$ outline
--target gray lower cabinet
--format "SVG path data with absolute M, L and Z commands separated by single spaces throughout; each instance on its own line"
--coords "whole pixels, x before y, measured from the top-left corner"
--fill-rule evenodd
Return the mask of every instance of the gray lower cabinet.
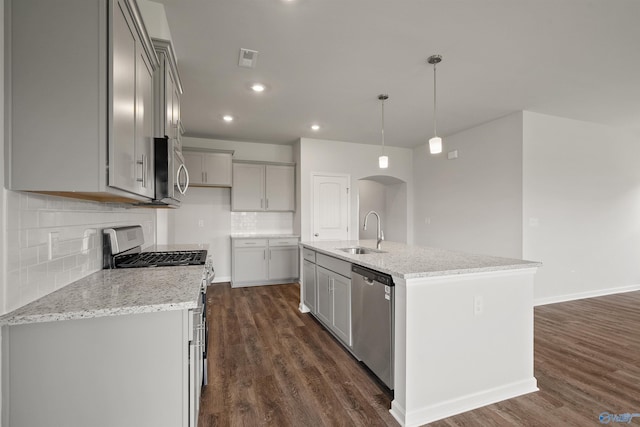
M 198 324 L 201 315 L 193 310 L 170 311 L 4 326 L 2 330 L 2 409 L 2 425 L 16 427 L 51 426 L 84 427 L 131 427 L 148 426 L 195 427 L 197 423 L 198 404 L 202 375 L 201 347 L 202 343 L 202 329 Z
M 158 63 L 135 0 L 6 0 L 5 5 L 5 36 L 8 61 L 6 107 L 11 113 L 8 117 L 7 152 L 7 186 L 13 190 L 38 192 L 105 201 L 148 201 L 154 194 L 153 157 L 153 75 Z
M 232 278 L 231 283 L 233 287 L 289 283 L 295 281 L 299 277 L 298 244 L 298 237 L 293 238 L 251 239 L 232 239 Z
M 304 305 L 312 312 L 317 312 L 316 305 L 317 288 L 316 279 L 316 264 L 304 258 L 303 263 L 303 284 L 302 288 L 303 294 L 302 296 Z
M 232 284 L 236 286 L 243 283 L 249 283 L 267 281 L 268 277 L 267 246 L 253 248 L 247 247 L 234 248 L 233 257 L 233 262 L 234 266 L 233 271 Z
M 317 307 L 316 316 L 341 340 L 348 346 L 351 346 L 351 279 L 319 266 L 316 266 L 317 302 Z

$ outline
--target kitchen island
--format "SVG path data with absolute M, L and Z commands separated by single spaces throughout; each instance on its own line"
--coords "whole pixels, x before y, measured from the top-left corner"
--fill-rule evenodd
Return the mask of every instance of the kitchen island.
M 195 427 L 203 363 L 201 352 L 204 341 L 201 289 L 204 269 L 202 265 L 169 267 L 108 269 L 98 271 L 1 317 L 2 333 L 2 410 L 3 425 L 18 427 L 44 425 L 87 426 L 138 426 L 142 425 Z M 146 250 L 182 250 L 207 249 L 199 245 L 155 247 Z
M 375 251 L 376 241 L 360 241 L 334 241 L 302 242 L 301 264 L 310 252 L 336 260 L 336 264 L 347 263 L 360 265 L 392 276 L 395 285 L 393 338 L 394 397 L 390 411 L 402 426 L 417 426 L 499 401 L 538 390 L 533 371 L 533 277 L 540 263 L 513 259 L 464 253 L 434 248 L 424 248 L 392 242 L 383 242 L 379 252 Z M 315 283 L 316 278 L 304 277 L 313 270 L 302 269 L 300 311 L 313 311 L 304 303 L 310 299 L 304 283 Z M 335 331 L 349 337 L 350 324 L 344 322 L 332 331 L 347 346 L 351 343 Z M 355 247 L 371 248 L 373 252 L 352 255 L 339 249 Z

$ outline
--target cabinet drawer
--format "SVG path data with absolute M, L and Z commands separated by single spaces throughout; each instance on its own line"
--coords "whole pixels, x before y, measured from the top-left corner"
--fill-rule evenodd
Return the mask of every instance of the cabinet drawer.
M 310 249 L 304 248 L 303 249 L 303 255 L 304 259 L 314 263 L 316 263 L 316 252 Z
M 329 256 L 323 254 L 317 253 L 316 256 L 316 264 L 327 269 L 339 274 L 350 279 L 351 275 L 351 263 Z
M 267 245 L 267 240 L 265 239 L 234 239 L 234 247 L 266 247 Z
M 298 244 L 298 239 L 296 238 L 287 238 L 285 239 L 269 239 L 269 246 L 297 246 Z

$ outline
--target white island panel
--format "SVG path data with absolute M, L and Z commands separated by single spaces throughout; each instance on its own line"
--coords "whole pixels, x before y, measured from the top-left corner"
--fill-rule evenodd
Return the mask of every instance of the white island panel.
M 402 425 L 417 426 L 499 401 L 537 390 L 533 369 L 533 278 L 535 268 L 432 278 L 408 279 L 393 278 L 396 285 L 395 302 L 395 393 L 391 412 Z

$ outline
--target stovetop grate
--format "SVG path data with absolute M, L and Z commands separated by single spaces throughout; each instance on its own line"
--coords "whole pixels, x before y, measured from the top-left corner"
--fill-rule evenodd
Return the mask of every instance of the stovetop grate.
M 155 267 L 166 266 L 199 265 L 205 264 L 207 254 L 207 250 L 197 250 L 193 251 L 178 251 L 156 252 L 147 252 L 118 256 L 115 259 L 115 268 L 121 268 Z

